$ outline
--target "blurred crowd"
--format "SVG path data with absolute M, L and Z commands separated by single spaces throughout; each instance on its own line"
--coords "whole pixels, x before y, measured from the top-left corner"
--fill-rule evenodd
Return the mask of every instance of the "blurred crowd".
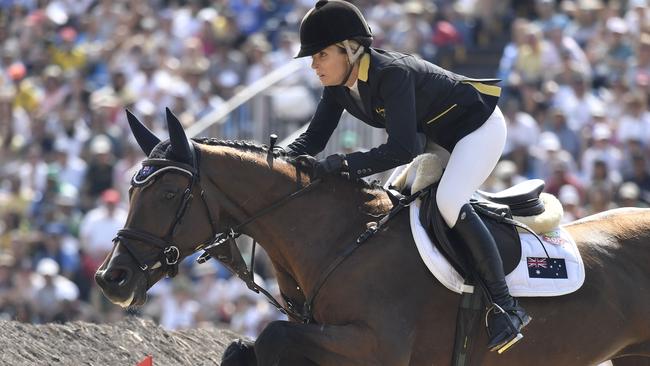
M 503 159 L 486 185 L 488 189 L 497 190 L 527 178 L 543 178 L 546 182 L 546 191 L 557 196 L 566 208 L 565 222 L 616 207 L 647 207 L 650 201 L 650 5 L 647 0 L 609 1 L 591 0 L 566 1 L 534 0 L 534 18 L 515 16 L 511 23 L 511 40 L 504 50 L 497 73 L 503 81 L 504 93 L 500 102 L 508 124 L 508 136 Z
M 301 18 L 314 3 L 308 0 L 152 0 L 131 2 L 124 0 L 0 0 L 0 318 L 36 323 L 81 320 L 100 322 L 117 320 L 129 312 L 153 318 L 169 329 L 213 325 L 228 326 L 240 333 L 254 337 L 265 323 L 281 315 L 216 263 L 197 265 L 190 260 L 184 262 L 179 275 L 152 288 L 147 306 L 126 311 L 107 302 L 94 284 L 93 273 L 112 247 L 112 239 L 126 220 L 128 183 L 143 156 L 130 134 L 124 111 L 128 107 L 162 139 L 166 136 L 162 113 L 167 105 L 187 127 L 220 108 L 241 89 L 289 62 L 299 47 L 297 32 Z M 650 142 L 650 114 L 647 109 L 650 87 L 650 11 L 646 0 L 524 1 L 468 0 L 406 1 L 355 1 L 366 15 L 375 35 L 375 46 L 419 55 L 431 61 L 446 64 L 498 36 L 505 23 L 512 26 L 512 40 L 504 49 L 497 76 L 503 78 L 504 93 L 501 105 L 509 125 L 505 156 L 484 188 L 496 191 L 528 177 L 546 178 L 548 191 L 557 195 L 567 209 L 567 221 L 617 206 L 645 206 L 650 200 L 649 146 Z M 285 82 L 307 90 L 283 95 L 319 97 L 318 81 L 307 68 Z M 248 137 L 254 125 L 245 120 L 228 121 L 223 138 Z M 277 285 L 263 254 L 258 258 L 258 282 L 266 284 L 277 296 Z

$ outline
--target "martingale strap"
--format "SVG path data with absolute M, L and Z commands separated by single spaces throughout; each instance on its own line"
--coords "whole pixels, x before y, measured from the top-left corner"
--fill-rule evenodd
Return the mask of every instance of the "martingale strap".
M 241 235 L 230 232 L 225 238 L 220 239 L 219 244 L 215 246 L 205 247 L 205 253 L 196 261 L 203 263 L 212 257 L 218 260 L 232 273 L 242 280 L 247 286 L 251 290 L 257 293 L 262 293 L 272 305 L 276 307 L 280 312 L 289 316 L 297 321 L 305 323 L 306 321 L 301 314 L 295 311 L 292 306 L 284 307 L 269 292 L 254 281 L 254 262 L 251 258 L 251 269 L 249 270 L 237 245 L 235 239 Z M 250 255 L 254 258 L 254 252 Z M 255 241 L 253 247 L 257 244 Z

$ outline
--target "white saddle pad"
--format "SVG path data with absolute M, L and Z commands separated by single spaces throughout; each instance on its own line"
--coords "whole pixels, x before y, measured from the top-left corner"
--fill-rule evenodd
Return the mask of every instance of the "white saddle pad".
M 544 242 L 548 257 L 538 240 L 532 234 L 520 233 L 522 245 L 522 254 L 520 262 L 517 266 L 506 278 L 511 295 L 515 297 L 543 297 L 565 295 L 573 292 L 580 288 L 584 282 L 585 276 L 584 265 L 575 242 L 565 230 L 559 228 L 539 236 Z M 420 200 L 418 199 L 410 207 L 410 225 L 419 252 L 424 262 L 433 275 L 446 287 L 452 291 L 459 293 L 472 291 L 464 284 L 464 280 L 432 243 L 425 229 L 421 226 L 419 218 Z

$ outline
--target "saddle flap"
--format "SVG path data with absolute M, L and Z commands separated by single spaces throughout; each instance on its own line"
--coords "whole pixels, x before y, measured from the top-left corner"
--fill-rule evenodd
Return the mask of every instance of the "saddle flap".
M 462 239 L 452 230 L 448 228 L 437 208 L 435 201 L 435 190 L 438 186 L 433 186 L 422 199 L 419 218 L 422 225 L 426 230 L 433 242 L 447 260 L 451 263 L 455 270 L 465 278 L 472 272 L 472 267 L 468 262 L 467 255 L 463 245 L 456 245 L 451 243 L 462 243 Z M 472 200 L 471 203 L 493 236 L 503 261 L 504 273 L 508 274 L 516 268 L 521 258 L 521 246 L 519 236 L 514 226 L 497 220 L 501 217 L 512 218 L 508 206 L 501 205 L 490 202 Z

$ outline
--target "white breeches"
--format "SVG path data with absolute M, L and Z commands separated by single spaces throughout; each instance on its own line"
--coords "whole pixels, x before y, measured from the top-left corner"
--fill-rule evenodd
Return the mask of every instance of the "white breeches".
M 462 206 L 467 203 L 472 195 L 486 180 L 498 162 L 504 148 L 506 137 L 506 125 L 504 117 L 497 106 L 493 113 L 483 125 L 460 140 L 455 146 L 450 155 L 448 164 L 440 180 L 436 196 L 437 203 L 440 213 L 447 224 L 451 229 L 455 224 Z

